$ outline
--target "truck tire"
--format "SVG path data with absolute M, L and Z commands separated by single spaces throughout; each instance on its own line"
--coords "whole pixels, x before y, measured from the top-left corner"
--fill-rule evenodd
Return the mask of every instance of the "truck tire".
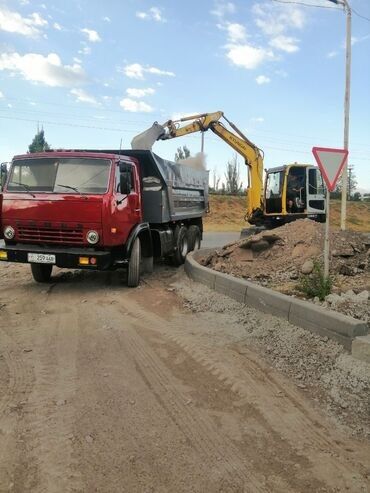
M 141 253 L 141 246 L 140 239 L 136 238 L 133 245 L 128 265 L 128 276 L 127 283 L 128 287 L 138 287 L 140 280 L 140 275 Z
M 198 250 L 200 248 L 201 242 L 201 232 L 199 227 L 195 225 L 191 225 L 188 229 L 188 248 L 189 252 L 194 250 Z
M 32 275 L 35 281 L 41 283 L 46 283 L 50 281 L 53 266 L 49 264 L 43 264 L 31 263 L 31 269 Z
M 173 265 L 178 266 L 182 265 L 185 261 L 186 256 L 189 250 L 188 239 L 188 229 L 184 226 L 177 226 L 175 232 L 175 252 L 172 258 Z

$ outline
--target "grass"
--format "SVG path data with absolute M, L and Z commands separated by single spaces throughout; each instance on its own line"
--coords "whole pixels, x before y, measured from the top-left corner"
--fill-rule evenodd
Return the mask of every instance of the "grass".
M 239 231 L 243 228 L 248 226 L 244 219 L 246 211 L 246 198 L 242 196 L 234 196 L 210 195 L 210 213 L 205 217 L 204 226 L 205 231 L 211 231 L 215 232 L 220 231 L 230 232 Z M 347 202 L 347 229 L 355 231 L 361 231 L 370 232 L 370 202 Z M 330 209 L 331 225 L 334 229 L 339 229 L 340 225 L 341 200 L 332 200 Z

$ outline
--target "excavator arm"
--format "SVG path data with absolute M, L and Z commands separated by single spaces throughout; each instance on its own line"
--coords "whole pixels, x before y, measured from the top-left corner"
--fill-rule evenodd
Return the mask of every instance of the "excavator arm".
M 199 114 L 185 117 L 178 120 L 170 120 L 162 125 L 163 131 L 159 136 L 157 140 L 163 140 L 175 138 L 196 132 L 204 132 L 210 129 L 214 133 L 229 145 L 244 158 L 249 171 L 247 194 L 247 220 L 253 224 L 262 214 L 263 206 L 262 202 L 263 192 L 263 152 L 254 144 L 231 122 L 224 115 L 220 110 L 219 112 Z M 223 118 L 235 132 L 230 131 L 220 120 Z M 181 126 L 182 122 L 191 122 Z

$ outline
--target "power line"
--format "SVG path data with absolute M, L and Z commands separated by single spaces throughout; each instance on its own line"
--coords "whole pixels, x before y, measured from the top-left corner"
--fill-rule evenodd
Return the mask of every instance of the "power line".
M 351 8 L 352 12 L 359 17 L 370 22 L 370 18 L 367 17 L 362 15 L 359 13 L 354 9 L 353 8 L 352 6 Z
M 310 4 L 303 2 L 292 0 L 271 0 L 278 3 L 287 4 L 293 4 L 300 5 L 308 7 L 322 8 L 334 10 L 343 10 L 340 8 L 334 7 L 316 4 Z M 351 6 L 351 11 L 357 16 L 369 22 L 370 22 L 370 18 L 364 16 L 358 12 Z
M 315 4 L 310 4 L 293 0 L 271 0 L 278 3 L 287 4 L 295 4 L 309 7 L 322 8 L 334 10 L 342 10 L 339 8 L 334 7 Z

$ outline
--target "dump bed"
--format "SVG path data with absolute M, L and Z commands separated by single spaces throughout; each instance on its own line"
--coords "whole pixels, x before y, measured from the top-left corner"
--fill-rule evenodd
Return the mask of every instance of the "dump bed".
M 204 170 L 198 170 L 186 165 L 164 160 L 149 150 L 124 150 L 122 154 L 134 157 L 139 160 L 142 177 L 144 220 L 153 223 L 160 223 L 203 216 L 208 208 L 208 172 Z

